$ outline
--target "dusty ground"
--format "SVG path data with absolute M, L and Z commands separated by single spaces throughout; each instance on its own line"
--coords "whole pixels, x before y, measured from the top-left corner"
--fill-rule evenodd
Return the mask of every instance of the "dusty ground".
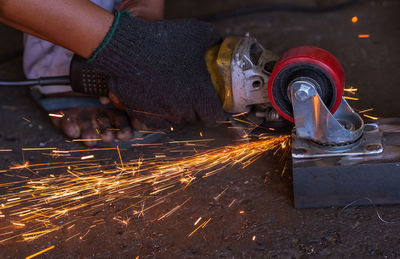
M 368 207 L 297 210 L 293 209 L 289 170 L 281 177 L 282 165 L 276 157 L 266 156 L 244 170 L 230 169 L 213 176 L 200 180 L 184 191 L 175 194 L 158 207 L 139 218 L 134 217 L 126 227 L 112 219 L 118 209 L 128 206 L 131 201 L 125 200 L 102 209 L 97 216 L 106 218 L 106 223 L 93 228 L 82 240 L 75 238 L 64 241 L 73 234 L 66 231 L 60 231 L 31 242 L 10 242 L 0 245 L 0 258 L 21 258 L 53 245 L 56 247 L 45 255 L 50 258 L 126 258 L 171 258 L 203 258 L 207 257 L 230 258 L 350 258 L 363 258 L 367 257 L 394 258 L 400 257 L 399 223 L 386 224 L 377 218 L 377 210 L 386 221 L 400 222 L 400 206 Z M 329 50 L 340 60 L 345 70 L 348 84 L 359 88 L 360 101 L 351 104 L 357 108 L 362 109 L 374 107 L 373 115 L 388 117 L 399 117 L 400 113 L 398 68 L 400 64 L 400 25 L 399 20 L 400 2 L 395 0 L 387 1 L 367 1 L 343 11 L 325 14 L 268 13 L 234 18 L 216 24 L 223 35 L 249 33 L 256 37 L 268 48 L 280 54 L 290 47 L 307 44 L 316 45 Z M 21 163 L 24 159 L 34 163 L 53 160 L 37 152 L 20 152 L 21 147 L 58 147 L 66 149 L 80 149 L 80 144 L 65 143 L 65 138 L 53 128 L 46 115 L 30 98 L 26 89 L 2 88 L 0 96 L 0 148 L 13 149 L 13 152 L 1 152 L 0 169 L 7 169 L 12 162 Z M 20 52 L 22 37 L 20 33 L 1 25 L 0 60 L 0 78 L 16 79 L 22 77 Z M 197 16 L 232 9 L 236 7 L 272 1 L 182 1 L 167 2 L 167 14 L 171 17 Z M 214 137 L 216 134 L 204 129 L 190 129 L 170 137 L 175 138 L 198 138 L 199 131 L 204 132 L 205 137 Z M 122 152 L 125 159 L 134 159 L 144 152 L 148 156 L 155 150 L 134 149 Z M 190 201 L 165 220 L 152 222 L 157 217 L 185 201 L 190 196 Z M 195 228 L 194 223 L 198 217 L 213 218 L 205 228 L 188 237 Z M 79 231 L 88 228 L 92 219 L 78 223 Z M 15 179 L 0 174 L 0 183 Z M 370 39 L 358 39 L 357 34 L 371 34 Z M 352 24 L 351 19 L 356 14 L 359 18 L 358 23 Z M 298 1 L 310 5 L 323 1 Z M 18 172 L 23 176 L 33 176 L 28 172 Z M 53 174 L 61 174 L 64 170 L 53 170 Z M 219 199 L 213 199 L 226 189 Z M 70 214 L 65 220 L 73 219 L 74 215 Z M 236 203 L 228 207 L 235 198 Z M 124 217 L 132 216 L 127 213 Z

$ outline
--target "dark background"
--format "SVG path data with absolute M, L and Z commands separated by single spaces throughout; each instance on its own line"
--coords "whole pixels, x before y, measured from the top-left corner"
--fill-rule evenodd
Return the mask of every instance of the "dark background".
M 399 223 L 386 224 L 378 219 L 376 212 L 380 213 L 385 220 L 396 222 L 400 221 L 399 206 L 349 208 L 343 211 L 335 208 L 304 210 L 295 210 L 292 205 L 291 188 L 285 179 L 280 177 L 282 167 L 277 158 L 266 157 L 245 170 L 227 170 L 215 176 L 202 180 L 164 205 L 160 210 L 168 211 L 189 196 L 193 197 L 189 204 L 163 222 L 149 223 L 151 217 L 139 219 L 125 227 L 112 222 L 97 228 L 88 236 L 86 241 L 71 240 L 65 243 L 63 233 L 56 233 L 29 243 L 13 243 L 0 246 L 0 257 L 17 258 L 27 256 L 53 244 L 57 247 L 47 254 L 51 258 L 71 257 L 131 258 L 135 256 L 162 258 L 176 257 L 189 258 L 219 257 L 224 258 L 265 258 L 269 257 L 288 258 L 328 257 L 333 258 L 364 257 L 396 258 L 400 256 Z M 347 85 L 358 88 L 357 96 L 361 100 L 349 102 L 353 107 L 360 109 L 375 108 L 370 114 L 382 117 L 400 117 L 400 79 L 399 75 L 400 59 L 400 25 L 399 20 L 400 0 L 369 0 L 341 11 L 319 14 L 272 12 L 241 16 L 215 23 L 222 35 L 242 35 L 248 32 L 259 40 L 265 47 L 279 54 L 292 47 L 303 45 L 314 45 L 327 49 L 335 55 L 344 67 Z M 79 148 L 79 144 L 66 144 L 64 136 L 51 125 L 45 112 L 31 100 L 27 89 L 17 88 L 0 88 L 0 148 L 12 148 L 14 152 L 0 154 L 0 169 L 6 169 L 11 162 L 22 162 L 21 147 L 53 146 Z M 319 0 L 251 1 L 169 0 L 166 6 L 166 14 L 168 18 L 201 16 L 243 7 L 274 3 L 294 3 L 312 7 L 341 2 L 332 0 L 326 1 Z M 22 48 L 22 33 L 0 24 L 0 79 L 23 79 L 21 62 Z M 186 237 L 193 229 L 193 223 L 201 214 L 214 218 L 205 230 L 192 238 Z M 44 160 L 36 153 L 26 153 L 25 159 L 33 162 Z M 228 186 L 229 188 L 219 202 L 212 199 Z M 239 199 L 235 208 L 228 208 L 231 199 Z M 198 131 L 192 130 L 182 133 L 187 139 L 193 131 L 197 138 Z M 369 39 L 359 39 L 357 34 L 371 34 Z M 133 149 L 130 156 L 135 157 L 142 151 Z M 350 19 L 358 15 L 359 21 L 353 25 Z M 237 214 L 239 210 L 246 210 L 245 216 Z M 9 179 L 0 175 L 0 183 Z M 257 236 L 256 242 L 251 240 L 253 235 Z

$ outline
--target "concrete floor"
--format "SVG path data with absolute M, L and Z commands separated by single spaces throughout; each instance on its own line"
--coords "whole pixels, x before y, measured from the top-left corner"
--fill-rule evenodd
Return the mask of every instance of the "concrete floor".
M 56 248 L 46 255 L 51 258 L 99 257 L 110 258 L 141 257 L 167 258 L 171 257 L 194 258 L 216 257 L 221 258 L 350 258 L 363 258 L 368 257 L 399 258 L 399 223 L 387 224 L 378 219 L 377 210 L 386 221 L 399 222 L 399 206 L 349 208 L 344 211 L 334 208 L 306 210 L 295 210 L 292 206 L 291 188 L 284 178 L 280 178 L 281 167 L 274 158 L 264 158 L 246 170 L 230 170 L 201 181 L 185 193 L 177 196 L 173 200 L 184 200 L 188 196 L 194 197 L 188 206 L 166 221 L 150 224 L 145 219 L 122 230 L 114 224 L 97 229 L 85 242 L 74 241 L 64 242 L 62 233 L 51 235 L 29 243 L 0 244 L 0 257 L 19 258 L 55 244 Z M 344 67 L 347 85 L 358 88 L 357 96 L 361 99 L 350 104 L 358 109 L 375 108 L 370 114 L 381 117 L 400 117 L 400 79 L 398 72 L 400 65 L 400 0 L 368 0 L 361 4 L 334 13 L 313 14 L 274 12 L 244 16 L 222 21 L 215 24 L 222 35 L 242 35 L 249 32 L 267 48 L 281 54 L 289 48 L 301 45 L 315 45 L 331 51 Z M 48 147 L 80 148 L 79 144 L 65 143 L 65 139 L 49 122 L 46 114 L 30 98 L 26 89 L 0 88 L 0 149 L 10 148 L 15 151 L 0 154 L 0 169 L 6 169 L 11 163 L 23 161 L 20 148 L 41 146 Z M 264 3 L 297 3 L 312 6 L 337 2 L 333 0 L 269 1 L 254 0 L 248 1 L 172 0 L 167 2 L 167 17 L 190 17 L 216 13 L 236 8 Z M 21 66 L 22 34 L 1 24 L 0 29 L 0 78 L 14 79 L 23 78 Z M 193 229 L 193 220 L 202 213 L 214 217 L 211 225 L 201 235 L 189 240 L 186 235 Z M 24 153 L 24 159 L 33 162 L 46 161 L 37 152 Z M 225 198 L 217 203 L 212 199 L 229 185 Z M 239 205 L 233 210 L 226 208 L 232 199 L 239 199 Z M 359 39 L 357 34 L 371 34 L 369 39 Z M 163 209 L 173 208 L 175 203 L 171 200 Z M 242 209 L 249 213 L 244 216 L 238 216 L 237 212 Z M 359 21 L 353 25 L 350 19 L 358 15 Z M 0 175 L 0 182 L 7 182 L 8 178 Z M 133 150 L 131 156 L 138 155 L 141 151 Z M 258 236 L 255 242 L 251 241 L 252 236 Z M 270 181 L 263 183 L 266 176 Z

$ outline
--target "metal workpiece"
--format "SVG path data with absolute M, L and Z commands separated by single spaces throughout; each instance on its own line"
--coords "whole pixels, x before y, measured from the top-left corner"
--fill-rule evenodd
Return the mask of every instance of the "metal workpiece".
M 288 89 L 292 104 L 294 121 L 296 126 L 295 133 L 295 137 L 301 139 L 307 139 L 325 146 L 340 146 L 343 148 L 346 146 L 352 147 L 350 145 L 360 139 L 364 130 L 364 123 L 362 119 L 348 104 L 343 97 L 339 107 L 333 115 L 321 99 L 317 91 L 318 87 L 317 83 L 310 78 L 298 78 L 291 82 Z
M 370 152 L 368 155 L 361 155 L 356 153 L 357 147 L 353 150 L 354 154 L 348 153 L 343 156 L 323 156 L 311 158 L 299 158 L 293 157 L 293 174 L 294 204 L 296 208 L 309 208 L 339 206 L 345 206 L 353 202 L 357 205 L 371 205 L 371 200 L 373 204 L 400 204 L 400 118 L 394 118 L 392 119 L 382 119 L 372 124 L 366 124 L 363 138 L 370 133 L 374 134 L 379 133 L 382 137 L 382 144 L 377 144 L 372 142 L 364 147 Z
M 362 137 L 353 143 L 349 143 L 345 145 L 324 145 L 305 139 L 298 137 L 295 130 L 293 130 L 292 137 L 292 158 L 317 158 L 321 157 L 344 156 L 369 155 L 379 154 L 383 152 L 382 133 L 379 129 L 379 125 L 372 123 L 370 124 L 366 124 L 364 130 Z
M 221 73 L 225 83 L 225 96 L 223 104 L 223 109 L 230 113 L 239 113 L 248 112 L 256 106 L 260 104 L 258 116 L 275 119 L 278 116 L 272 115 L 269 111 L 270 103 L 268 95 L 268 80 L 274 66 L 279 57 L 272 52 L 265 49 L 255 38 L 251 37 L 248 34 L 243 37 L 229 37 L 225 39 L 220 48 L 217 60 L 217 64 L 218 68 Z

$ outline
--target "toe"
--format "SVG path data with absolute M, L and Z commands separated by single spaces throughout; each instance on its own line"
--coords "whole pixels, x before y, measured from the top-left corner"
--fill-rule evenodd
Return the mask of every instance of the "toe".
M 97 132 L 97 124 L 95 119 L 89 117 L 83 116 L 79 118 L 78 125 L 80 127 L 81 133 L 81 139 L 84 139 L 83 143 L 88 146 L 92 146 L 95 145 L 100 138 L 99 134 Z
M 97 134 L 96 130 L 93 128 L 87 128 L 82 131 L 81 138 L 84 139 L 83 143 L 87 146 L 92 146 L 96 145 L 97 141 L 99 137 Z
M 65 116 L 65 117 L 58 119 L 58 123 L 53 125 L 60 129 L 64 132 L 64 134 L 70 138 L 79 138 L 81 134 L 81 131 L 76 119 L 74 116 Z
M 63 131 L 66 136 L 70 138 L 76 138 L 80 137 L 81 133 L 80 128 L 77 122 L 76 118 L 74 114 L 64 114 L 64 117 L 51 117 L 51 120 L 54 126 L 60 130 Z
M 97 126 L 97 130 L 99 134 L 104 142 L 112 142 L 114 139 L 114 134 L 112 130 L 112 125 L 110 117 L 105 113 L 102 113 L 97 115 L 97 120 L 96 118 Z
M 133 130 L 127 116 L 123 114 L 114 114 L 114 123 L 116 127 L 116 128 L 120 129 L 116 132 L 116 136 L 119 140 L 123 141 L 127 141 L 133 138 Z

